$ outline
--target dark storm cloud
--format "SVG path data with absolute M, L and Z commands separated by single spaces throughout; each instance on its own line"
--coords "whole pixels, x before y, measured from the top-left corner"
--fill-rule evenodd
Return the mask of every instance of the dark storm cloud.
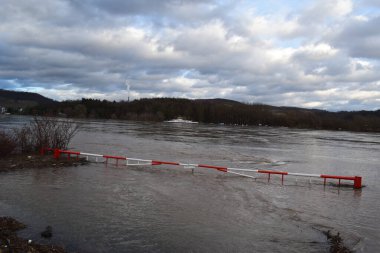
M 93 24 L 100 25 L 96 21 L 100 17 L 108 22 L 102 25 L 121 23 L 128 23 L 132 22 L 139 25 L 147 24 L 159 27 L 164 26 L 168 26 L 172 27 L 181 26 L 185 23 L 188 25 L 193 25 L 196 23 L 201 23 L 206 20 L 225 16 L 225 11 L 230 9 L 232 2 L 238 3 L 239 1 L 191 0 L 184 1 L 182 0 L 165 0 L 161 1 L 149 0 L 132 0 L 128 1 L 120 0 L 112 0 L 108 1 L 98 0 L 70 0 L 70 5 L 92 20 Z

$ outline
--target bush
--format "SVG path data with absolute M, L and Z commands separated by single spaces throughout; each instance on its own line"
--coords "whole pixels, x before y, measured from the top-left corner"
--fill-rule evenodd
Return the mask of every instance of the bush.
M 16 147 L 16 143 L 12 135 L 6 132 L 2 131 L 0 131 L 0 157 L 4 157 L 9 155 L 14 151 Z
M 17 147 L 21 153 L 26 153 L 30 152 L 37 151 L 43 147 L 51 148 L 66 149 L 69 143 L 79 129 L 79 124 L 67 119 L 58 119 L 43 117 L 34 117 L 34 119 L 28 124 L 19 129 L 14 129 L 14 132 L 17 144 Z
M 43 147 L 55 148 L 62 149 L 67 149 L 69 143 L 79 129 L 79 124 L 67 119 L 56 119 L 44 117 L 45 118 L 39 118 L 35 117 L 33 121 L 30 123 L 30 127 L 31 131 L 35 134 L 35 147 L 37 150 Z
M 17 146 L 17 151 L 21 153 L 26 153 L 31 152 L 35 150 L 35 138 L 29 126 L 26 125 L 19 129 L 13 129 Z

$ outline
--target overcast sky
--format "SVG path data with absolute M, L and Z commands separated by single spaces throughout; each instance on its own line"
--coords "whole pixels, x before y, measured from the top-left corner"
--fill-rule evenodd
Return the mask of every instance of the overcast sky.
M 56 100 L 77 99 L 84 97 L 114 100 L 127 99 L 126 81 L 131 87 L 131 98 L 152 97 L 226 98 L 245 102 L 335 110 L 380 110 L 380 0 L 355 1 L 351 0 L 288 1 L 268 0 L 258 1 L 220 0 L 69 0 L 0 0 L 0 88 L 36 92 Z

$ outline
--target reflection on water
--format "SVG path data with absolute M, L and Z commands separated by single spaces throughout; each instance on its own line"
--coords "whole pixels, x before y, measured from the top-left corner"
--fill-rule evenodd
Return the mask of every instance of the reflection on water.
M 371 133 L 358 133 L 300 130 L 281 128 L 223 126 L 219 125 L 152 123 L 92 120 L 83 122 L 83 128 L 73 141 L 71 148 L 88 152 L 105 153 L 143 158 L 250 168 L 267 168 L 276 165 L 276 169 L 297 172 L 354 175 L 363 176 L 366 187 L 359 192 L 347 187 L 323 187 L 322 181 L 315 181 L 310 185 L 307 180 L 285 178 L 285 184 L 281 186 L 281 180 L 274 176 L 269 183 L 265 178 L 256 180 L 199 169 L 193 174 L 189 170 L 164 166 L 142 167 L 106 167 L 102 164 L 91 164 L 74 168 L 18 171 L 0 174 L 0 214 L 12 215 L 29 224 L 30 228 L 22 232 L 24 236 L 39 240 L 39 233 L 48 224 L 53 226 L 54 234 L 52 242 L 66 245 L 69 250 L 84 252 L 231 252 L 319 252 L 328 251 L 326 240 L 320 231 L 331 229 L 341 232 L 348 245 L 360 252 L 375 252 L 380 246 L 380 216 L 379 212 L 380 188 L 377 184 L 379 172 L 380 135 Z M 27 117 L 8 117 L 0 118 L 0 127 L 17 126 L 27 121 Z

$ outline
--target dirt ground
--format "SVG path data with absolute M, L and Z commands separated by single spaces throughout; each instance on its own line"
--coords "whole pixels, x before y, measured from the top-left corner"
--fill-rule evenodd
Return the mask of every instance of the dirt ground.
M 17 231 L 25 228 L 26 225 L 10 217 L 0 217 L 0 252 L 3 253 L 67 253 L 62 247 L 51 245 L 44 245 L 38 244 L 23 238 L 17 237 Z

